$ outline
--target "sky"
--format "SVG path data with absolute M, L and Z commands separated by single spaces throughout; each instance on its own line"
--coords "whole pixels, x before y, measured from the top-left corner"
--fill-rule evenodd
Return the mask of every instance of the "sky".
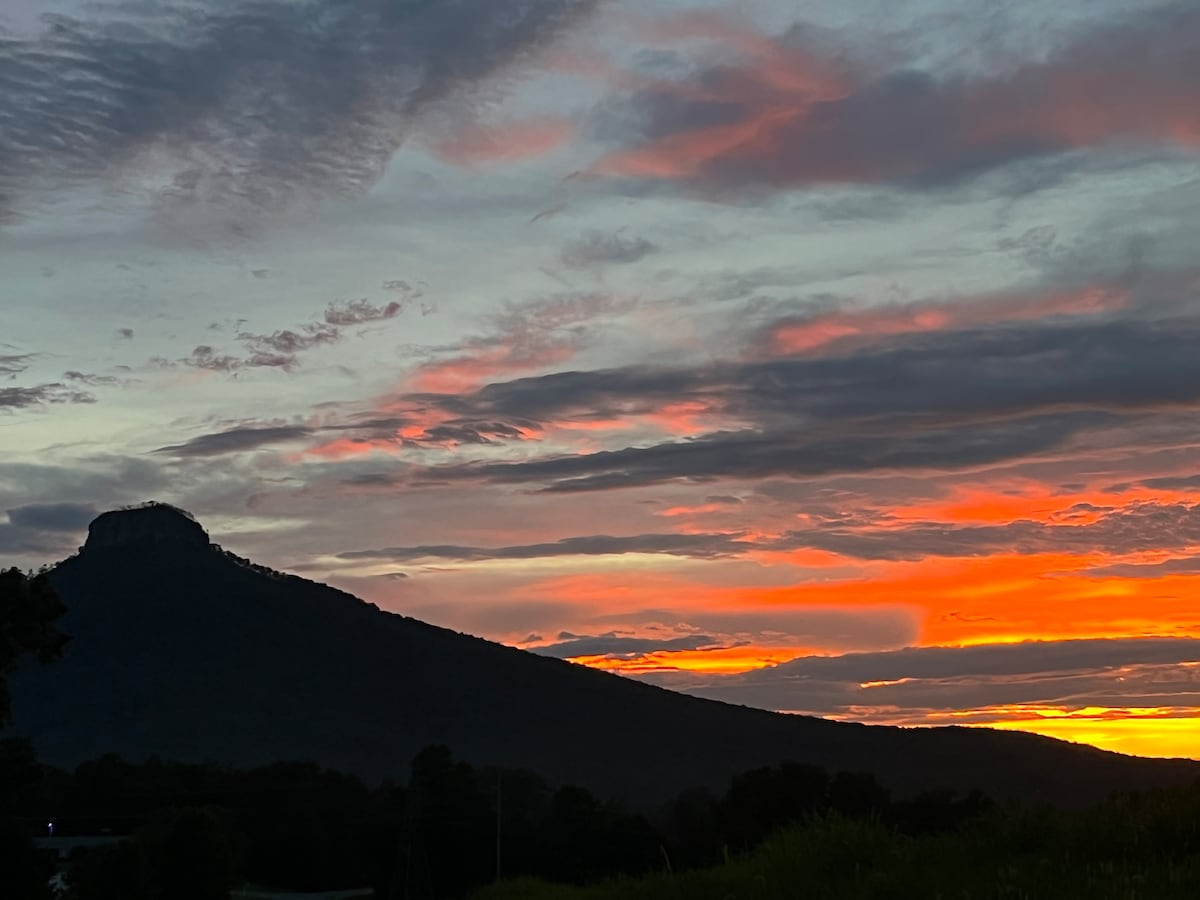
M 1200 756 L 1200 262 L 1200 7 L 1184 0 L 807 0 L 161 0 L 7 0 L 0 20 L 0 565 L 40 566 L 75 552 L 97 512 L 155 498 L 190 510 L 222 546 L 258 562 L 332 584 L 390 610 L 534 651 L 730 702 L 869 723 L 1013 727 L 1144 755 Z

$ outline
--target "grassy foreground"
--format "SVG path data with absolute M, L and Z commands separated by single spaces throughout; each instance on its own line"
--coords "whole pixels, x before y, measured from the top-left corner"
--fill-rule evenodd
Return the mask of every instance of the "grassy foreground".
M 1109 807 L 1070 816 L 1046 812 L 1011 812 L 996 815 L 953 834 L 905 836 L 881 824 L 828 816 L 777 834 L 758 849 L 713 868 L 621 879 L 583 887 L 552 884 L 533 879 L 518 879 L 493 885 L 474 894 L 474 900 L 786 900 L 995 900 L 1086 898 L 1090 900 L 1192 900 L 1200 895 L 1200 817 L 1180 821 L 1174 815 L 1141 817 L 1135 809 Z

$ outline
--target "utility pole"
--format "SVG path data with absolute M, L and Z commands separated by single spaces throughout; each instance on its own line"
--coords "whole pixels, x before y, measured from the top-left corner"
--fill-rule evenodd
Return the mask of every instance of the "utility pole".
M 497 769 L 496 796 L 496 816 L 495 839 L 495 880 L 499 883 L 502 873 L 502 772 Z

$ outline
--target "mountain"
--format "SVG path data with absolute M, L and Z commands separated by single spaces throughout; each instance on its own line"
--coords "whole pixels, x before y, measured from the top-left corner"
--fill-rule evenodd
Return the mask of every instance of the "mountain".
M 444 742 L 468 762 L 530 768 L 554 782 L 584 784 L 605 795 L 650 802 L 696 784 L 721 785 L 736 772 L 789 759 L 837 770 L 868 771 L 901 792 L 938 785 L 1069 803 L 1098 799 L 1114 789 L 1169 784 L 1200 777 L 1200 762 L 1140 759 L 1027 734 L 961 728 L 907 729 L 849 724 L 762 711 L 691 697 L 554 659 L 545 658 L 393 614 L 336 589 L 255 565 L 217 547 L 191 515 L 163 504 L 104 513 L 93 522 L 80 553 L 56 566 L 50 578 L 69 609 L 61 628 L 73 637 L 61 661 L 16 672 L 10 681 L 16 729 L 32 738 L 43 760 L 65 766 L 112 751 L 132 759 L 212 760 L 244 767 L 284 759 L 311 760 L 373 779 L 405 775 L 412 756 L 425 745 Z

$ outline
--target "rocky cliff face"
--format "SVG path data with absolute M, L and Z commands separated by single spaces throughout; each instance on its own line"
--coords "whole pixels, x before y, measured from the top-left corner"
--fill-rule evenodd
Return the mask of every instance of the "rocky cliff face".
M 185 511 L 164 503 L 150 503 L 142 506 L 103 513 L 91 523 L 87 540 L 83 549 L 85 553 L 92 550 L 139 545 L 189 547 L 203 549 L 209 547 L 210 539 L 204 528 Z

